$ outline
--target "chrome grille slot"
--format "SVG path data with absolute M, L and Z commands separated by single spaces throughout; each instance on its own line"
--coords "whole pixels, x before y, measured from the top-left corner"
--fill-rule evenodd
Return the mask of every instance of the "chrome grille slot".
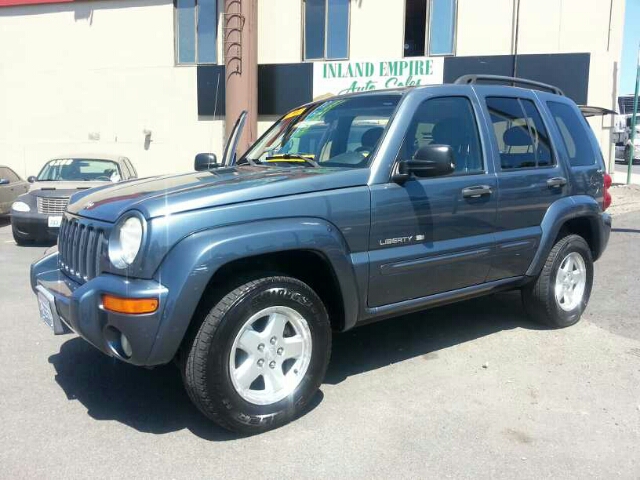
M 37 209 L 38 213 L 50 215 L 62 215 L 68 205 L 69 199 L 65 197 L 43 197 L 37 196 Z
M 106 244 L 106 235 L 104 229 L 93 225 L 88 221 L 71 218 L 64 218 L 61 225 L 58 239 L 59 267 L 69 276 L 82 283 L 98 276 L 101 272 L 101 260 Z

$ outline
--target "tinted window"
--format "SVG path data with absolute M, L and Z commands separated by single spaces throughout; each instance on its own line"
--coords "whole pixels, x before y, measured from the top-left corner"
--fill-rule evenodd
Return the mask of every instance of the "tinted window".
M 487 105 L 499 149 L 501 161 L 501 168 L 505 170 L 523 168 L 546 167 L 554 164 L 551 152 L 549 137 L 540 115 L 533 102 L 529 100 L 503 97 L 487 97 Z
M 0 167 L 0 179 L 9 179 L 9 176 L 8 169 L 3 167 Z
M 596 161 L 596 157 L 587 134 L 585 130 L 588 126 L 584 120 L 571 106 L 563 103 L 555 102 L 548 102 L 547 104 L 562 137 L 569 159 L 571 166 L 580 166 L 593 165 Z
M 454 150 L 456 173 L 482 173 L 484 169 L 478 130 L 476 121 L 472 106 L 469 100 L 464 97 L 443 97 L 426 100 L 419 107 L 410 125 L 401 150 L 399 159 L 411 159 L 420 147 L 431 144 L 439 144 L 450 145 Z
M 344 59 L 348 57 L 349 8 L 349 0 L 304 0 L 304 55 L 306 60 L 317 59 Z

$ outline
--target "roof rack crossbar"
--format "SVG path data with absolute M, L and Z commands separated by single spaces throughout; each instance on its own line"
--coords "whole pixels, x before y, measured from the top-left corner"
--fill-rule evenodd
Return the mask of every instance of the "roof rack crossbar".
M 563 91 L 558 87 L 540 82 L 522 78 L 496 75 L 472 74 L 464 75 L 455 80 L 454 84 L 477 84 L 483 81 L 499 83 L 507 83 L 512 84 L 512 86 L 522 85 L 534 87 L 537 89 L 545 90 L 555 94 L 564 96 Z

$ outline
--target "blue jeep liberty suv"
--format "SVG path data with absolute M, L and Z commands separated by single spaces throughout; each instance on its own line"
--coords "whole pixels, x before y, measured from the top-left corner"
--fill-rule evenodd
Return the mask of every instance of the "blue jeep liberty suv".
M 525 311 L 534 319 L 557 329 L 577 323 L 588 303 L 593 283 L 594 263 L 604 251 L 610 234 L 610 182 L 596 138 L 578 107 L 555 87 L 522 79 L 467 76 L 452 84 L 351 94 L 309 103 L 284 115 L 242 156 L 235 152 L 246 113 L 242 115 L 230 136 L 220 163 L 212 154 L 197 155 L 194 173 L 133 180 L 73 195 L 64 216 L 56 249 L 31 266 L 31 285 L 38 298 L 41 316 L 59 334 L 73 331 L 106 354 L 135 365 L 152 366 L 175 361 L 180 368 L 188 395 L 203 413 L 223 427 L 247 434 L 273 429 L 297 417 L 321 386 L 330 356 L 332 331 L 344 331 L 361 324 L 508 289 L 521 289 Z

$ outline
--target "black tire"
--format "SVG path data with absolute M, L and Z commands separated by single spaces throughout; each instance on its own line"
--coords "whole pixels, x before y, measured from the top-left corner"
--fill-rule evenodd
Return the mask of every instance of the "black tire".
M 590 249 L 586 241 L 580 236 L 571 234 L 560 239 L 554 246 L 549 254 L 544 266 L 537 279 L 526 286 L 522 290 L 522 298 L 525 309 L 533 320 L 554 328 L 562 328 L 570 326 L 578 322 L 588 303 L 593 283 L 593 262 Z M 578 253 L 583 258 L 586 269 L 586 282 L 581 301 L 571 310 L 564 310 L 556 299 L 555 290 L 556 278 L 560 267 L 564 259 L 572 252 Z
M 191 399 L 201 412 L 222 427 L 238 433 L 251 434 L 267 431 L 286 424 L 302 413 L 321 385 L 329 362 L 331 347 L 331 329 L 327 312 L 321 300 L 311 288 L 297 279 L 283 276 L 270 276 L 245 283 L 227 294 L 211 309 L 187 349 L 182 370 L 185 387 Z M 231 378 L 229 359 L 234 340 L 242 327 L 252 315 L 271 306 L 285 306 L 295 310 L 307 321 L 312 339 L 311 358 L 305 375 L 296 388 L 287 398 L 269 405 L 260 405 L 248 402 L 234 388 Z

